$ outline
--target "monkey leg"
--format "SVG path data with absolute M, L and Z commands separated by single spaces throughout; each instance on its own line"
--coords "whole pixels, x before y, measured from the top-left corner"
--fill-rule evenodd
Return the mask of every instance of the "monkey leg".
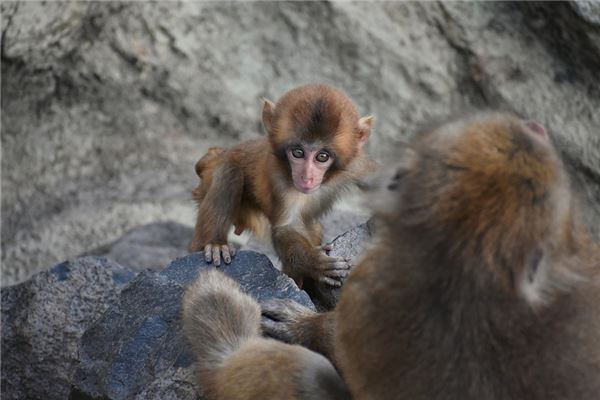
M 321 246 L 323 234 L 323 228 L 321 222 L 315 221 L 306 225 L 306 229 L 308 234 L 308 240 L 315 246 Z
M 235 254 L 235 249 L 227 243 L 228 232 L 240 210 L 244 179 L 243 171 L 236 165 L 227 161 L 217 167 L 214 171 L 211 184 L 199 206 L 194 236 L 190 248 L 191 252 L 204 250 L 206 261 L 219 267 L 221 256 L 226 263 L 230 263 L 232 258 Z

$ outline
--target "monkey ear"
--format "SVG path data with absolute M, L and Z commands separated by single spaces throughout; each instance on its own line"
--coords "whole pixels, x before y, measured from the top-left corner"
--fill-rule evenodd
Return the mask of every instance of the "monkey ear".
M 359 138 L 358 147 L 361 148 L 366 144 L 370 135 L 373 122 L 373 116 L 369 115 L 359 119 L 358 123 L 359 129 Z
M 263 124 L 268 134 L 271 134 L 273 129 L 273 117 L 275 109 L 275 104 L 264 97 L 263 100 L 262 118 Z

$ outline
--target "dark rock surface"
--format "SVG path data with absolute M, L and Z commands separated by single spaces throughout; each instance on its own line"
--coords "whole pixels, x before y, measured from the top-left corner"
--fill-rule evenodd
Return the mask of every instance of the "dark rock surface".
M 203 268 L 213 268 L 205 263 L 202 253 L 195 253 L 175 261 L 161 273 L 147 272 L 140 273 L 122 293 L 117 302 L 83 335 L 80 356 L 80 366 L 75 376 L 71 398 L 76 399 L 195 399 L 197 390 L 192 373 L 192 357 L 181 331 L 180 310 L 181 297 L 186 287 Z M 292 280 L 274 268 L 266 256 L 254 252 L 242 251 L 236 255 L 231 264 L 220 267 L 222 271 L 239 281 L 242 289 L 260 301 L 272 298 L 290 298 L 308 307 L 314 308 L 307 295 L 296 287 Z
M 6 399 L 171 399 L 196 399 L 199 393 L 193 373 L 193 360 L 180 328 L 180 302 L 185 288 L 202 269 L 211 267 L 205 263 L 202 253 L 195 253 L 175 260 L 161 272 L 145 271 L 137 273 L 102 257 L 85 257 L 62 263 L 47 271 L 34 275 L 29 281 L 2 289 L 2 341 L 1 398 Z M 260 301 L 272 298 L 289 298 L 315 310 L 307 294 L 299 290 L 291 279 L 274 268 L 266 256 L 251 251 L 240 251 L 231 264 L 220 269 L 240 282 L 242 289 Z
M 1 289 L 1 307 L 2 329 L 1 347 L 2 351 L 1 386 L 0 397 L 5 400 L 14 399 L 67 399 L 72 378 L 78 365 L 80 339 L 84 332 L 112 305 L 116 303 L 122 287 L 135 276 L 133 272 L 105 258 L 87 257 L 61 263 L 50 270 L 36 275 L 22 284 Z
M 600 234 L 600 101 L 600 50 L 597 2 L 542 2 L 23 2 L 1 1 L 2 123 L 2 284 L 22 281 L 43 267 L 113 241 L 134 227 L 159 220 L 171 220 L 191 226 L 195 219 L 190 192 L 197 182 L 193 166 L 208 147 L 228 144 L 260 133 L 260 97 L 275 98 L 294 86 L 314 80 L 342 87 L 357 103 L 361 113 L 373 113 L 376 121 L 369 149 L 383 162 L 394 160 L 397 143 L 413 132 L 423 121 L 474 107 L 508 108 L 545 124 L 582 189 L 588 224 Z

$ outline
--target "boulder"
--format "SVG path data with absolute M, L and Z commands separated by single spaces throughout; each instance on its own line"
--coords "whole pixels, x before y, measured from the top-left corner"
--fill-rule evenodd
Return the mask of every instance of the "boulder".
M 1 398 L 7 399 L 197 399 L 202 390 L 196 386 L 193 370 L 193 357 L 181 330 L 180 312 L 182 295 L 186 287 L 203 268 L 214 268 L 205 262 L 202 253 L 195 253 L 175 260 L 159 273 L 148 270 L 137 273 L 103 257 L 84 257 L 64 262 L 45 272 L 36 274 L 26 282 L 2 289 L 2 343 Z M 314 310 L 314 306 L 305 292 L 299 290 L 291 279 L 274 268 L 266 256 L 251 251 L 240 251 L 230 264 L 220 267 L 222 271 L 240 282 L 242 289 L 260 301 L 275 298 L 288 298 Z
M 193 357 L 190 353 L 189 346 L 181 331 L 181 299 L 186 286 L 193 281 L 201 269 L 215 268 L 205 263 L 202 253 L 195 253 L 173 261 L 164 271 L 157 273 L 148 271 L 140 273 L 121 294 L 117 302 L 112 305 L 96 323 L 87 330 L 81 341 L 80 364 L 73 381 L 71 399 L 195 399 L 199 390 L 196 386 L 193 374 Z M 290 298 L 310 308 L 315 309 L 306 293 L 299 290 L 291 279 L 274 268 L 266 256 L 247 251 L 240 251 L 230 264 L 219 267 L 222 271 L 240 282 L 242 289 L 260 302 L 271 298 Z
M 37 274 L 29 280 L 18 285 L 1 288 L 1 315 L 2 327 L 1 340 L 2 360 L 0 397 L 6 400 L 15 399 L 67 399 L 72 379 L 79 364 L 79 350 L 80 340 L 84 332 L 97 321 L 104 312 L 117 302 L 121 289 L 136 275 L 132 271 L 104 258 L 86 257 L 60 263 L 48 271 Z

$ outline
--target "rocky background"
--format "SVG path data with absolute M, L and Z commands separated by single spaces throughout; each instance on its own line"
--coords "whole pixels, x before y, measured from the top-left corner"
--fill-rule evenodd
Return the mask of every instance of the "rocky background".
M 600 13 L 598 3 L 582 1 L 569 3 L 313 2 L 155 2 L 1 2 L 2 155 L 2 286 L 15 283 L 64 259 L 85 253 L 116 240 L 122 233 L 145 223 L 170 220 L 191 226 L 195 217 L 190 192 L 197 182 L 193 165 L 209 146 L 225 145 L 262 133 L 260 121 L 260 97 L 274 99 L 298 84 L 323 81 L 344 89 L 357 103 L 362 114 L 371 113 L 377 118 L 370 151 L 383 162 L 394 159 L 395 145 L 424 121 L 472 108 L 489 107 L 513 110 L 546 125 L 580 186 L 590 226 L 600 232 Z
M 377 120 L 369 151 L 384 163 L 394 159 L 397 144 L 427 120 L 474 108 L 508 109 L 544 123 L 563 156 L 580 196 L 586 223 L 600 238 L 600 4 L 592 2 L 543 3 L 269 2 L 243 3 L 212 2 L 158 3 L 126 2 L 1 2 L 1 125 L 2 140 L 1 277 L 2 356 L 0 397 L 8 399 L 196 399 L 201 389 L 195 386 L 188 346 L 180 334 L 179 303 L 185 286 L 204 265 L 199 254 L 184 256 L 195 217 L 190 192 L 197 182 L 193 165 L 209 146 L 226 145 L 260 133 L 260 97 L 275 99 L 292 87 L 309 82 L 327 82 L 343 89 L 356 101 L 362 114 L 373 113 Z M 309 299 L 259 253 L 241 252 L 225 270 L 256 298 L 289 297 L 312 307 Z M 353 201 L 346 201 L 325 222 L 327 240 L 335 239 L 333 254 L 355 258 L 370 235 L 369 225 L 349 228 L 365 221 L 368 214 Z M 270 254 L 268 248 L 251 240 L 244 246 Z

